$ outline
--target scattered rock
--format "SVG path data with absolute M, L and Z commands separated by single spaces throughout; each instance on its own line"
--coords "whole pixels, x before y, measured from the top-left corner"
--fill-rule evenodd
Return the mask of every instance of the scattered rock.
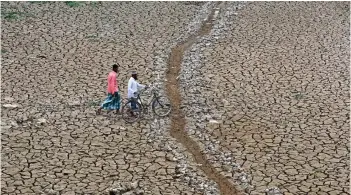
M 17 104 L 4 104 L 3 107 L 8 108 L 16 108 L 20 106 Z
M 42 118 L 39 118 L 37 122 L 39 124 L 45 124 L 46 123 L 46 119 Z
M 279 188 L 277 187 L 271 187 L 265 190 L 266 195 L 282 195 L 282 193 L 281 193 Z
M 218 124 L 220 123 L 216 120 L 212 120 L 212 119 L 208 122 L 211 123 Z

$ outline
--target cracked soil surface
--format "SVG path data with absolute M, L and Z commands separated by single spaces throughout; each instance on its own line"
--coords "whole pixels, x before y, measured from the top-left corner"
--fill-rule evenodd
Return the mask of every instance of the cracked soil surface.
M 349 68 L 350 58 L 350 2 L 225 2 L 220 4 L 204 2 L 80 2 L 76 5 L 63 2 L 1 2 L 1 193 L 8 194 L 227 194 L 233 193 L 246 194 L 289 194 L 330 195 L 349 194 L 350 88 Z M 146 84 L 157 81 L 162 95 L 170 95 L 170 99 L 177 107 L 170 117 L 161 118 L 149 117 L 131 125 L 124 122 L 120 115 L 105 112 L 97 117 L 95 113 L 97 106 L 105 97 L 107 75 L 113 63 L 120 63 L 118 80 L 122 97 L 125 102 L 130 69 L 138 69 L 140 82 Z M 181 52 L 175 71 L 168 71 L 173 51 L 184 43 L 188 43 Z M 173 124 L 174 117 L 180 117 L 182 125 Z M 181 136 L 186 137 L 193 146 L 179 140 Z M 194 147 L 201 157 L 194 155 Z

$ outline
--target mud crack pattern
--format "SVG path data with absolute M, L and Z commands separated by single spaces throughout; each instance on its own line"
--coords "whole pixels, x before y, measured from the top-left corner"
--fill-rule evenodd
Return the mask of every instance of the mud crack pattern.
M 202 150 L 221 172 L 246 187 L 251 194 L 262 194 L 266 192 L 272 194 L 349 194 L 349 126 L 350 98 L 349 94 L 350 30 L 349 16 L 350 12 L 350 3 L 332 2 L 249 2 L 242 6 L 236 2 L 226 2 L 225 9 L 219 15 L 209 36 L 204 37 L 191 47 L 184 57 L 180 80 L 183 98 L 181 107 L 188 121 L 187 131 L 199 144 Z

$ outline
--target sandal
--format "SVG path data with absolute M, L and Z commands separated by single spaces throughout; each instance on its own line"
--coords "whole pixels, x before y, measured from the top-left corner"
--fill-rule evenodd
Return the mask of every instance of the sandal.
M 96 111 L 96 115 L 101 115 L 101 109 L 100 108 Z

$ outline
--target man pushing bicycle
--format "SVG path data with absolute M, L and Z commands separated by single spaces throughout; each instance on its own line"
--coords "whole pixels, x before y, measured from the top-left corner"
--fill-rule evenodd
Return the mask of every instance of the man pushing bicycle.
M 144 91 L 150 87 L 137 83 L 137 75 L 136 71 L 132 71 L 131 76 L 128 83 L 128 100 L 122 108 L 122 117 L 127 123 L 132 123 L 136 121 L 143 115 L 148 114 L 149 109 L 147 108 L 152 107 L 153 112 L 156 116 L 163 117 L 167 116 L 171 111 L 171 105 L 168 98 L 161 96 L 158 91 L 154 84 L 151 84 L 151 88 L 150 93 L 152 97 L 147 103 L 141 100 L 140 96 Z
M 128 99 L 135 98 L 135 99 L 137 98 L 137 94 L 140 89 L 145 89 L 148 87 L 145 85 L 139 84 L 137 81 L 137 73 L 136 71 L 132 71 L 131 74 L 132 74 L 131 77 L 128 82 Z M 136 106 L 136 101 L 132 101 L 131 104 L 131 106 L 132 110 L 137 109 Z

